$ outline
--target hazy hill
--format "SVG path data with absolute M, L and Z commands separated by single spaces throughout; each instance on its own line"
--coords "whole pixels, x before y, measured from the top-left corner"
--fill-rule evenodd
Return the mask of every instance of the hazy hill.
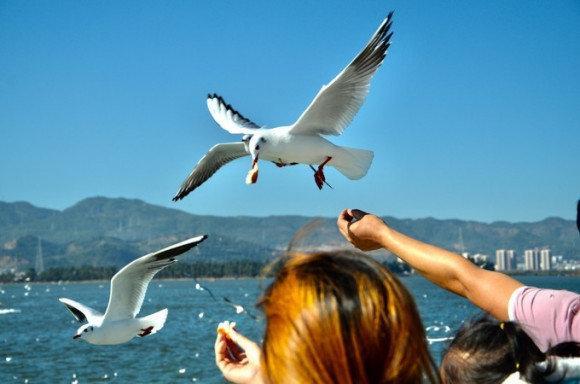
M 139 200 L 97 197 L 85 199 L 62 211 L 39 208 L 24 202 L 10 203 L 0 202 L 0 268 L 15 264 L 22 268 L 33 266 L 38 247 L 38 237 L 42 238 L 42 250 L 46 267 L 61 265 L 121 265 L 140 255 L 193 235 L 205 233 L 210 236 L 203 246 L 195 250 L 196 257 L 216 259 L 263 259 L 284 248 L 296 230 L 313 218 L 303 216 L 231 217 L 203 216 L 149 204 Z M 573 258 L 580 258 L 580 237 L 573 221 L 556 218 L 549 218 L 538 222 L 528 223 L 495 222 L 490 224 L 474 221 L 426 219 L 402 219 L 384 217 L 393 227 L 418 238 L 455 250 L 460 250 L 460 231 L 467 252 L 493 254 L 496 248 L 514 248 L 520 255 L 525 248 L 549 246 L 554 253 Z M 338 246 L 345 244 L 335 228 L 335 218 L 324 218 L 321 226 L 305 241 L 305 245 Z

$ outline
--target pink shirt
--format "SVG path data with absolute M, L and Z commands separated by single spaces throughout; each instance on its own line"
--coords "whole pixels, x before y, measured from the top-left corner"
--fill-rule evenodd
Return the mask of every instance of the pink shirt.
M 578 293 L 562 290 L 551 290 L 525 286 L 517 289 L 512 293 L 508 305 L 508 315 L 510 320 L 519 323 L 543 353 L 554 346 L 564 342 L 580 342 L 580 297 Z

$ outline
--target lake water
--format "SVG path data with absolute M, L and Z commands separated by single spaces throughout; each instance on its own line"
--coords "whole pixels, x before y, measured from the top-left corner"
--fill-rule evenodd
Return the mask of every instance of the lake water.
M 169 281 L 155 280 L 151 283 L 141 314 L 146 315 L 166 307 L 170 312 L 165 326 L 159 333 L 143 338 L 137 338 L 126 344 L 117 346 L 93 346 L 71 338 L 79 325 L 61 303 L 56 300 L 60 297 L 69 297 L 103 312 L 107 304 L 109 285 L 105 282 L 59 284 L 18 284 L 0 285 L 0 383 L 86 383 L 90 382 L 149 383 L 223 383 L 222 377 L 214 364 L 213 347 L 216 326 L 221 320 L 237 321 L 239 330 L 255 340 L 259 340 L 263 327 L 263 321 L 253 306 L 265 282 L 253 279 L 237 280 L 199 281 L 219 298 L 225 296 L 259 317 L 256 321 L 244 313 L 238 314 L 234 308 L 212 300 L 207 292 L 196 290 L 194 281 Z M 434 358 L 438 360 L 446 341 L 438 341 L 450 337 L 463 320 L 479 312 L 465 300 L 439 289 L 420 277 L 403 277 L 402 281 L 414 295 L 429 339 L 433 341 L 431 348 Z M 580 277 L 538 277 L 530 276 L 520 278 L 526 285 L 580 291 Z

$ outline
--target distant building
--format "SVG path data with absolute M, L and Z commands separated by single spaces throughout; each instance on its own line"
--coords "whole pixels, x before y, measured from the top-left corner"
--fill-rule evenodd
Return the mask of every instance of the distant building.
M 515 255 L 515 251 L 513 250 L 498 249 L 496 252 L 496 258 L 495 269 L 499 271 L 510 271 L 514 269 L 516 265 Z
M 551 253 L 550 249 L 542 249 L 540 252 L 540 269 L 544 271 L 548 271 L 552 269 L 551 266 L 552 266 L 551 259 Z
M 507 265 L 507 263 L 506 250 L 502 249 L 498 249 L 495 253 L 496 254 L 495 259 L 495 270 L 499 271 L 503 271 L 508 270 Z
M 523 268 L 527 271 L 535 271 L 540 270 L 540 253 L 537 247 L 534 249 L 529 249 L 524 251 L 524 261 L 525 267 Z
M 507 270 L 513 270 L 517 269 L 517 262 L 515 250 L 511 249 L 510 250 L 506 250 L 506 255 L 508 262 L 509 269 Z

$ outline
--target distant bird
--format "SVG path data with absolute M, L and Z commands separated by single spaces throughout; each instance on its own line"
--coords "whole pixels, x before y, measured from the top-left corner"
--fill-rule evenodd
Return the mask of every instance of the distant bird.
M 297 164 L 318 165 L 313 177 L 319 190 L 326 181 L 323 169 L 325 165 L 333 166 L 349 179 L 356 180 L 366 175 L 373 158 L 373 151 L 336 146 L 321 135 L 340 135 L 350 123 L 362 105 L 369 91 L 371 78 L 384 60 L 392 35 L 390 31 L 393 13 L 391 12 L 383 21 L 366 46 L 345 69 L 340 72 L 329 84 L 323 86 L 314 99 L 294 124 L 270 129 L 264 129 L 242 115 L 216 94 L 208 95 L 207 104 L 211 115 L 220 126 L 230 133 L 243 135 L 242 142 L 222 143 L 216 145 L 200 160 L 186 180 L 182 184 L 173 201 L 180 200 L 207 180 L 223 165 L 238 158 L 250 155 L 252 159 L 252 167 L 247 176 L 246 184 L 256 183 L 258 176 L 258 162 L 259 158 L 273 162 L 280 167 Z
M 113 276 L 112 281 L 108 306 L 104 316 L 95 310 L 70 299 L 64 298 L 58 298 L 80 323 L 84 323 L 72 338 L 84 340 L 90 344 L 103 345 L 111 345 L 125 343 L 137 336 L 143 337 L 157 332 L 163 327 L 169 310 L 164 309 L 148 316 L 140 318 L 135 318 L 142 306 L 148 285 L 155 274 L 176 261 L 174 257 L 179 256 L 197 245 L 208 237 L 204 235 L 189 239 L 158 251 L 141 257 L 128 264 Z

